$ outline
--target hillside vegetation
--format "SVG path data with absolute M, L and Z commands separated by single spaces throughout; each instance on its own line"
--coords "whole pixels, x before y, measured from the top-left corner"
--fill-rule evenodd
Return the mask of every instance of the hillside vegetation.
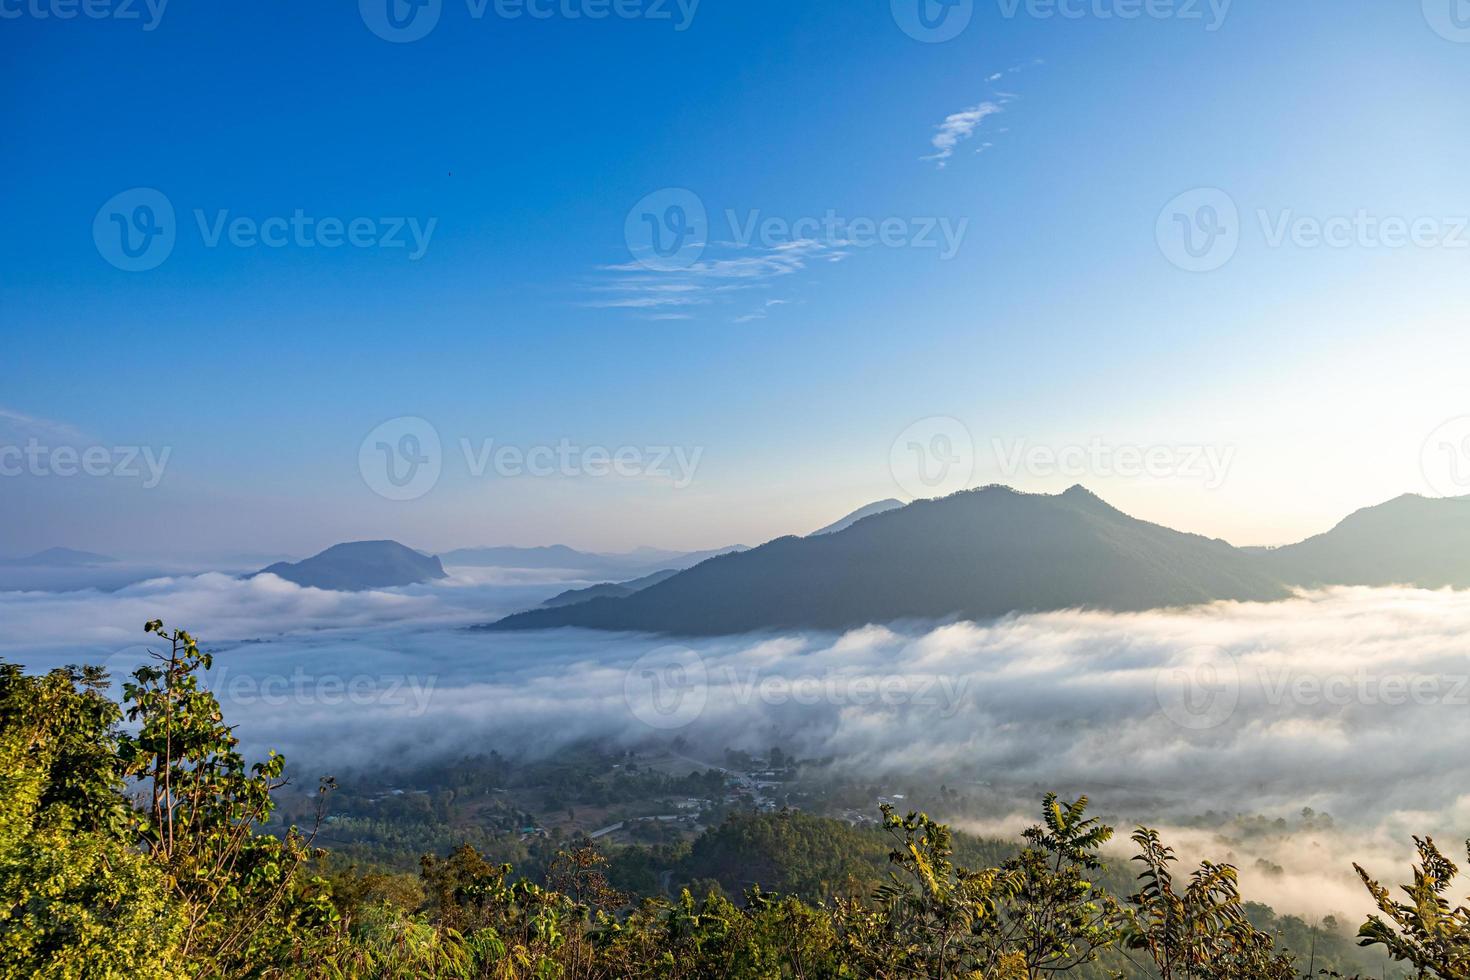
M 1130 836 L 1135 857 L 1128 875 L 1105 868 L 1097 855 L 1115 831 L 1087 815 L 1088 802 L 1046 797 L 1021 849 L 1004 855 L 961 841 L 926 815 L 883 807 L 880 833 L 870 834 L 795 813 L 732 819 L 696 841 L 683 870 L 703 874 L 708 887 L 637 900 L 619 891 L 608 858 L 585 840 L 567 845 L 534 883 L 468 846 L 422 857 L 417 875 L 334 866 L 314 843 L 314 829 L 265 834 L 285 767 L 279 755 L 247 764 L 214 698 L 197 681 L 212 661 L 193 637 L 153 621 L 146 626 L 166 647 L 125 685 L 122 708 L 103 695 L 104 674 L 94 668 L 70 668 L 35 677 L 10 664 L 0 665 L 0 977 L 120 977 L 747 978 L 925 977 L 1018 978 L 1127 976 L 1179 980 L 1285 980 L 1344 959 L 1329 936 L 1307 961 L 1280 941 L 1308 938 L 1242 901 L 1236 868 L 1208 862 L 1186 870 L 1154 831 L 1137 827 Z M 1386 952 L 1418 977 L 1470 978 L 1470 910 L 1449 900 L 1459 870 L 1431 841 L 1422 840 L 1412 882 L 1400 898 L 1359 871 L 1380 912 L 1361 926 L 1360 942 Z

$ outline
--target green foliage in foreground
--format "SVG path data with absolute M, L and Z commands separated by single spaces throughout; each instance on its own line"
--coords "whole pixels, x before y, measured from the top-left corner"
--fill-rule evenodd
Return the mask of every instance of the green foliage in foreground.
M 889 872 L 880 886 L 860 879 L 870 848 L 861 840 L 822 835 L 820 820 L 783 815 L 731 823 L 696 843 L 693 857 L 725 882 L 784 881 L 796 894 L 774 895 L 752 885 L 738 904 L 715 885 L 702 898 L 685 888 L 677 898 L 630 900 L 614 888 L 609 861 L 588 842 L 573 845 L 552 860 L 540 885 L 520 878 L 467 844 L 445 857 L 425 855 L 418 875 L 338 871 L 312 878 L 313 832 L 264 833 L 285 764 L 278 756 L 247 766 L 213 696 L 196 683 L 209 659 L 191 635 L 147 624 L 170 647 L 123 687 L 129 732 L 121 731 L 122 711 L 102 693 L 103 675 L 93 668 L 72 668 L 37 677 L 0 663 L 0 978 L 283 977 L 546 978 L 920 978 L 1150 977 L 1160 980 L 1288 980 L 1307 970 L 1246 915 L 1234 867 L 1206 862 L 1184 874 L 1158 833 L 1141 827 L 1132 836 L 1137 890 L 1111 889 L 1098 855 L 1114 830 L 1087 816 L 1088 801 L 1048 797 L 1020 852 L 974 869 L 959 863 L 950 829 L 921 814 L 882 809 Z M 1360 929 L 1361 944 L 1380 948 L 1422 977 L 1470 980 L 1470 911 L 1447 898 L 1459 869 L 1426 839 L 1403 901 L 1358 869 L 1380 911 Z M 739 868 L 741 856 L 794 849 L 834 852 L 795 874 L 779 866 Z

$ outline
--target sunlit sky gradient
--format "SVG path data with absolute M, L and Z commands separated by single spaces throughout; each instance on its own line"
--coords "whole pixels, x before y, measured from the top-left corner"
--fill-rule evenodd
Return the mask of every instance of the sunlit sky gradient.
M 1196 19 L 1098 17 L 1128 2 L 1072 3 L 1083 17 L 1043 17 L 985 0 L 956 40 L 924 44 L 900 30 L 887 1 L 702 0 L 685 31 L 673 20 L 471 17 L 463 0 L 448 0 L 428 37 L 399 45 L 373 35 L 355 4 L 169 4 L 159 24 L 34 17 L 35 2 L 0 20 L 0 161 L 7 233 L 0 237 L 0 446 L 168 447 L 167 471 L 157 488 L 128 477 L 0 476 L 0 555 L 60 545 L 129 554 L 308 553 L 340 539 L 389 536 L 428 550 L 478 544 L 711 547 L 810 530 L 871 499 L 908 495 L 889 469 L 899 433 L 929 416 L 959 419 L 976 444 L 971 485 L 998 482 L 1051 492 L 1081 481 L 1134 515 L 1245 544 L 1283 542 L 1325 529 L 1353 509 L 1406 492 L 1448 492 L 1422 465 L 1425 443 L 1442 423 L 1470 413 L 1470 232 L 1458 227 L 1470 213 L 1470 47 L 1414 4 L 1237 1 L 1221 24 L 1203 1 Z M 703 451 L 689 487 L 661 478 L 472 476 L 459 444 L 681 447 Z M 422 258 L 407 249 L 206 246 L 194 210 L 206 215 L 436 220 Z M 731 245 L 724 211 L 763 217 L 969 220 L 956 254 L 827 240 L 794 249 Z M 1196 478 L 1005 471 L 991 441 L 1032 446 L 1211 446 L 1234 454 L 1218 488 Z M 709 244 L 693 272 L 633 269 L 624 226 L 635 203 L 665 187 L 694 191 L 713 218 Z M 383 499 L 360 474 L 359 447 L 376 425 L 400 415 L 427 418 L 444 441 L 443 474 L 432 491 L 410 502 Z M 93 239 L 93 219 L 113 195 L 140 187 L 162 191 L 177 213 L 177 244 L 157 269 L 126 273 L 105 261 Z M 1164 205 L 1194 188 L 1222 188 L 1240 209 L 1238 252 L 1211 273 L 1179 269 L 1155 236 Z M 1320 221 L 1362 212 L 1374 218 L 1431 219 L 1450 245 L 1338 248 L 1268 241 L 1283 213 Z

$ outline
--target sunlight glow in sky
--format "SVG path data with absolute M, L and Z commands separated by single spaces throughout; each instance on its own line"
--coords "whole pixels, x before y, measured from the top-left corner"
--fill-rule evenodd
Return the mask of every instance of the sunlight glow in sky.
M 523 5 L 442 0 L 406 28 L 402 5 L 137 5 L 141 19 L 42 16 L 54 3 L 3 6 L 0 111 L 7 234 L 0 237 L 0 504 L 6 515 L 0 557 L 60 545 L 121 554 L 307 553 L 342 539 L 392 537 L 427 550 L 482 544 L 703 548 L 806 532 L 872 500 L 997 482 L 1050 493 L 1081 482 L 1133 515 L 1246 544 L 1286 542 L 1327 528 L 1354 509 L 1405 493 L 1470 493 L 1470 334 L 1466 329 L 1470 39 L 1443 4 L 1223 3 L 1133 5 L 976 0 L 942 23 L 925 1 L 628 3 L 599 19 L 593 0 Z M 924 451 L 933 481 L 918 487 L 894 461 Z M 431 487 L 412 497 L 393 481 L 424 479 L 433 454 Z

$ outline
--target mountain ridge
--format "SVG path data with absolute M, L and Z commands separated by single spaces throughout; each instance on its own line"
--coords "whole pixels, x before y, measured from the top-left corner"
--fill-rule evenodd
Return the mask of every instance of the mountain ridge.
M 633 580 L 615 583 L 602 583 L 588 587 L 569 590 L 561 593 L 543 602 L 539 608 L 556 608 L 588 601 L 599 598 L 623 598 L 663 581 L 679 572 L 679 569 L 665 569 Z
M 844 530 L 861 520 L 867 517 L 897 509 L 905 506 L 904 502 L 894 498 L 890 498 L 872 503 L 853 511 L 836 521 L 811 533 L 808 537 L 812 537 L 834 533 Z
M 418 584 L 448 577 L 439 558 L 416 551 L 392 540 L 342 542 L 299 562 L 277 562 L 255 573 L 251 578 L 269 574 L 306 587 L 340 591 L 361 591 Z
M 1280 599 L 1290 594 L 1286 585 L 1261 570 L 1258 560 L 1223 541 L 1177 531 L 1128 516 L 1079 485 L 1059 495 L 1029 494 L 994 485 L 875 514 L 828 535 L 780 538 L 744 553 L 714 558 L 628 597 L 594 599 L 573 606 L 515 614 L 487 627 L 504 631 L 564 626 L 685 635 L 714 635 L 770 629 L 836 629 L 909 619 L 991 618 L 1012 613 L 1083 607 L 1130 611 L 1227 599 L 1246 601 Z
M 612 584 L 642 577 L 669 569 L 682 570 L 709 558 L 734 551 L 749 550 L 742 544 L 704 551 L 674 552 L 644 547 L 629 552 L 608 554 L 584 551 L 564 545 L 532 547 L 497 546 L 457 549 L 443 553 L 440 557 L 447 566 L 553 570 L 579 573 L 583 580 Z
M 109 556 L 65 547 L 51 547 L 30 555 L 0 560 L 0 565 L 11 566 L 19 566 L 36 565 L 52 567 L 76 567 L 118 563 L 117 559 Z
M 1290 582 L 1305 587 L 1340 585 L 1390 586 L 1406 585 L 1424 588 L 1470 588 L 1470 497 L 1431 498 L 1416 494 L 1403 494 L 1386 502 L 1354 511 L 1330 530 L 1297 543 L 1261 551 L 1262 560 Z

